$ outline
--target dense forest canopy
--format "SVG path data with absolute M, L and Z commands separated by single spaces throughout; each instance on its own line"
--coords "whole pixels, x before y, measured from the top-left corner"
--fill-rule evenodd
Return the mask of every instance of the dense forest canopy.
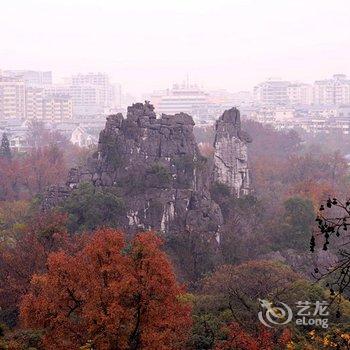
M 337 260 L 339 245 L 345 243 L 344 233 L 347 229 L 349 206 L 339 204 L 349 191 L 349 168 L 344 156 L 345 145 L 325 150 L 312 138 L 293 131 L 278 131 L 253 121 L 243 121 L 243 127 L 252 137 L 253 141 L 248 147 L 249 167 L 252 185 L 250 194 L 236 198 L 224 184 L 212 183 L 209 196 L 221 207 L 223 219 L 219 248 L 209 244 L 206 232 L 185 230 L 169 236 L 161 232 L 140 232 L 134 236 L 120 230 L 125 212 L 125 188 L 96 187 L 87 182 L 80 183 L 59 205 L 44 212 L 41 205 L 48 187 L 65 183 L 68 169 L 86 163 L 87 158 L 95 156 L 95 149 L 82 151 L 38 125 L 32 131 L 34 144 L 30 152 L 22 154 L 11 151 L 4 136 L 0 149 L 0 349 L 193 349 L 240 350 L 315 349 L 347 349 L 350 345 L 350 293 L 348 279 L 343 279 L 340 292 L 333 285 L 332 275 L 319 276 Z M 292 323 L 283 328 L 267 328 L 258 321 L 259 299 L 294 304 L 301 300 L 318 301 L 332 299 L 337 292 L 337 300 L 330 305 L 329 326 L 326 330 L 311 325 L 299 327 Z M 138 181 L 138 187 L 127 182 L 129 192 L 144 191 L 143 187 L 166 188 L 173 179 L 159 163 L 147 171 L 147 181 Z M 194 128 L 203 158 L 200 165 L 181 160 L 184 173 L 212 160 L 213 128 Z M 331 217 L 320 206 L 343 220 L 336 226 L 328 222 Z M 341 229 L 339 244 L 332 238 L 337 232 L 337 226 Z M 332 243 L 324 251 L 323 238 Z M 348 269 L 341 274 L 349 277 L 349 264 Z M 335 135 L 334 146 L 340 142 Z M 310 237 L 314 242 L 310 252 Z M 349 258 L 343 250 L 341 257 Z M 320 228 L 322 237 L 316 234 Z

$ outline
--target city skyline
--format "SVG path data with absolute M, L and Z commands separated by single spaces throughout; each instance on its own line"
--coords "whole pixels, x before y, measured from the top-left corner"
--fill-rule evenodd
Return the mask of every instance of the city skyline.
M 187 113 L 197 125 L 211 125 L 222 112 L 234 106 L 239 108 L 243 118 L 254 119 L 263 124 L 269 124 L 278 129 L 300 128 L 309 133 L 327 133 L 336 131 L 348 136 L 350 123 L 350 81 L 345 74 L 336 74 L 326 79 L 316 80 L 313 84 L 297 83 L 284 80 L 279 81 L 273 80 L 262 81 L 254 87 L 254 91 L 229 92 L 225 90 L 205 90 L 191 84 L 188 79 L 183 85 L 175 85 L 172 89 L 159 90 L 144 96 L 144 100 L 151 102 L 156 116 L 160 117 L 164 114 L 176 118 L 177 113 Z M 5 70 L 0 73 L 0 128 L 11 133 L 10 144 L 15 148 L 26 147 L 25 131 L 32 119 L 50 124 L 54 128 L 63 129 L 63 133 L 69 136 L 70 141 L 83 147 L 97 142 L 98 138 L 87 130 L 99 131 L 103 125 L 106 116 L 127 111 L 130 105 L 138 105 L 134 99 L 128 100 L 110 82 L 109 76 L 103 73 L 75 74 L 68 78 L 65 85 L 58 85 L 53 83 L 51 71 Z
M 127 3 L 107 1 L 49 1 L 32 0 L 26 1 L 15 0 L 3 5 L 0 17 L 0 26 L 2 37 L 0 66 L 9 69 L 51 70 L 57 72 L 57 77 L 69 76 L 75 72 L 87 73 L 93 71 L 106 72 L 127 91 L 138 96 L 145 92 L 167 87 L 169 83 L 181 82 L 189 73 L 192 80 L 211 88 L 224 88 L 231 91 L 247 90 L 268 77 L 280 77 L 286 80 L 295 79 L 310 83 L 319 78 L 324 79 L 337 73 L 350 74 L 347 61 L 350 53 L 350 39 L 348 35 L 348 20 L 350 9 L 346 1 L 338 0 L 332 2 L 311 0 L 306 3 L 301 1 L 289 2 L 270 0 L 259 3 L 251 1 L 218 1 L 214 2 L 182 1 L 176 3 L 155 1 L 144 3 Z
M 333 72 L 326 76 L 319 76 L 307 81 L 299 79 L 296 77 L 292 77 L 288 79 L 284 76 L 269 76 L 255 82 L 251 86 L 244 89 L 228 89 L 222 86 L 211 86 L 208 84 L 191 79 L 191 75 L 189 74 L 184 75 L 182 79 L 175 81 L 169 81 L 158 87 L 150 90 L 140 92 L 138 96 L 134 96 L 136 100 L 142 98 L 148 94 L 155 92 L 170 90 L 175 87 L 195 87 L 207 91 L 226 91 L 230 93 L 249 92 L 253 93 L 256 87 L 263 82 L 270 82 L 268 81 L 277 82 L 287 82 L 293 84 L 303 84 L 312 85 L 319 81 L 331 80 L 335 76 L 344 76 L 348 79 L 350 79 L 350 75 L 343 71 Z M 74 76 L 86 76 L 100 74 L 105 75 L 111 78 L 111 75 L 105 71 L 97 69 L 93 71 L 78 71 L 72 72 L 68 75 L 58 77 L 55 71 L 50 70 L 46 70 L 42 68 L 33 69 L 24 65 L 19 68 L 13 69 L 10 67 L 0 67 L 0 76 L 5 73 L 6 76 L 10 72 L 16 73 L 15 76 L 20 77 L 23 72 L 36 73 L 50 73 L 52 81 L 46 85 L 63 86 L 68 85 Z M 111 84 L 123 86 L 117 81 L 110 79 Z M 123 90 L 123 93 L 131 94 L 131 91 Z

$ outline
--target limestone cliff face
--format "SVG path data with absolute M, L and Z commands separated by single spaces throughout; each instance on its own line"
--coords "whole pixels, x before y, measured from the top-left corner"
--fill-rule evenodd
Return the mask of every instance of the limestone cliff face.
M 215 182 L 223 183 L 229 187 L 232 193 L 238 197 L 249 193 L 250 186 L 247 153 L 247 143 L 252 141 L 249 135 L 241 129 L 240 113 L 238 109 L 232 108 L 231 110 L 226 110 L 220 118 L 216 122 L 214 147 L 215 151 L 214 156 L 214 163 L 213 178 Z
M 52 207 L 67 196 L 83 182 L 89 182 L 95 186 L 116 187 L 125 203 L 125 214 L 120 225 L 129 233 L 142 229 L 162 231 L 167 234 L 182 232 L 197 232 L 206 236 L 208 243 L 212 242 L 216 244 L 220 241 L 220 228 L 223 223 L 221 209 L 211 198 L 209 189 L 213 180 L 227 184 L 236 195 L 248 192 L 249 186 L 246 146 L 249 137 L 240 130 L 239 112 L 235 109 L 226 111 L 216 124 L 215 153 L 214 163 L 200 155 L 193 132 L 194 121 L 188 114 L 163 115 L 157 119 L 152 106 L 148 102 L 134 104 L 128 108 L 126 119 L 120 114 L 112 115 L 107 118 L 105 129 L 101 131 L 97 153 L 83 167 L 71 169 L 65 188 L 50 188 L 43 207 Z
M 193 133 L 194 122 L 189 115 L 182 113 L 171 116 L 164 115 L 157 120 L 152 105 L 148 104 L 137 103 L 128 108 L 126 119 L 120 114 L 108 116 L 105 129 L 100 134 L 97 156 L 89 161 L 85 167 L 71 170 L 67 185 L 72 190 L 84 181 L 92 182 L 96 186 L 115 186 L 119 188 L 126 205 L 125 221 L 122 225 L 128 230 L 151 229 L 158 230 L 168 233 L 184 230 L 196 230 L 210 233 L 211 237 L 217 238 L 222 221 L 221 211 L 218 205 L 210 199 L 209 188 L 210 175 L 207 160 L 200 155 Z

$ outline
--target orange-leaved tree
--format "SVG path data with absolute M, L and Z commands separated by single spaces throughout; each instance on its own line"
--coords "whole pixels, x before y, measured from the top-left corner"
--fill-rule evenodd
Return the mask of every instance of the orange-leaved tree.
M 11 234 L 11 227 L 0 243 L 0 298 L 1 322 L 5 322 L 12 327 L 17 323 L 18 305 L 22 297 L 29 291 L 30 283 L 33 274 L 42 273 L 46 272 L 46 262 L 48 257 L 51 252 L 62 250 L 73 250 L 73 246 L 78 245 L 79 238 L 69 237 L 65 228 L 66 216 L 55 212 L 48 212 L 44 215 L 35 215 L 32 221 L 23 224 Z
M 138 234 L 130 243 L 126 243 L 121 232 L 117 230 L 102 228 L 95 232 L 88 243 L 79 252 L 69 255 L 63 252 L 53 253 L 48 257 L 48 273 L 32 277 L 32 289 L 24 298 L 21 307 L 21 318 L 25 327 L 43 330 L 45 349 L 78 349 L 87 344 L 96 349 L 143 350 L 163 349 L 161 350 L 183 349 L 191 326 L 191 308 L 186 299 L 183 289 L 177 284 L 171 265 L 166 256 L 161 250 L 161 241 L 155 234 L 148 232 Z
M 11 160 L 0 156 L 0 200 L 4 201 L 9 200 L 31 199 L 34 196 L 41 193 L 42 194 L 48 186 L 62 183 L 66 177 L 67 171 L 67 166 L 64 154 L 61 149 L 54 145 L 33 149 L 24 155 L 15 154 Z
M 227 335 L 225 340 L 218 341 L 216 345 L 215 350 L 273 350 L 279 350 L 286 349 L 288 344 L 291 339 L 291 334 L 288 328 L 284 329 L 281 333 L 277 334 L 277 333 L 267 329 L 266 327 L 261 327 L 258 333 L 253 335 L 249 334 L 236 323 L 231 323 L 226 330 Z

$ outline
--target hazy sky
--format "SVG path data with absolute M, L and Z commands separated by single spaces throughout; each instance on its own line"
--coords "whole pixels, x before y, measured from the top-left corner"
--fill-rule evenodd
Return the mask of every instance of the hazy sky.
M 24 69 L 53 70 L 56 78 L 76 72 L 103 71 L 109 73 L 114 81 L 121 83 L 124 89 L 132 93 L 140 93 L 171 86 L 173 82 L 182 82 L 188 73 L 192 80 L 209 88 L 224 88 L 235 91 L 252 88 L 254 84 L 268 77 L 281 77 L 286 79 L 311 81 L 342 72 L 350 75 L 350 0 L 199 0 L 146 0 L 140 1 L 124 0 L 1 0 L 0 13 L 0 69 Z

